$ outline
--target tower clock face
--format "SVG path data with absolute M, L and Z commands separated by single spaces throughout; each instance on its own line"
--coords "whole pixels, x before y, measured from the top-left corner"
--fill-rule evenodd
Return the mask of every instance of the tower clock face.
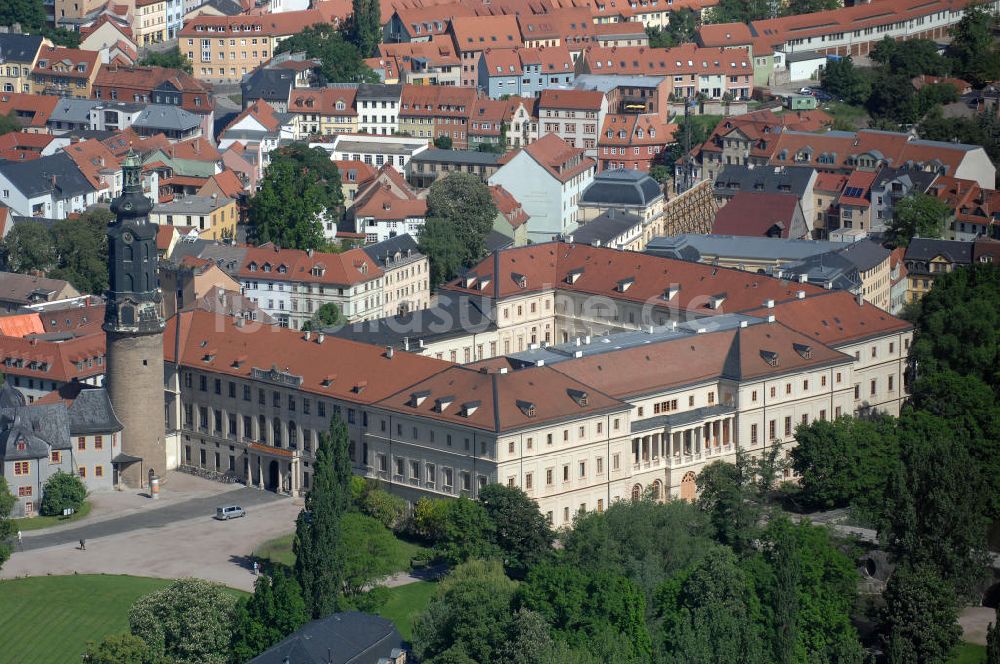
M 133 204 L 129 201 L 125 201 L 122 205 L 122 209 L 126 211 L 129 211 L 133 209 Z
M 123 242 L 127 244 L 131 244 L 134 238 L 131 232 L 125 231 L 122 236 Z

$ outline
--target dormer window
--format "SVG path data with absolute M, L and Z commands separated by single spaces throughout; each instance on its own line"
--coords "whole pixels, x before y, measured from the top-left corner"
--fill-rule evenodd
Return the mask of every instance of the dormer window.
M 478 287 L 480 291 L 485 291 L 491 282 L 491 276 L 487 276 L 480 279 Z
M 463 287 L 467 288 L 471 288 L 476 284 L 477 278 L 475 274 L 470 273 L 465 276 L 463 280 Z
M 805 359 L 812 359 L 812 347 L 808 345 L 804 344 L 794 343 L 793 347 L 799 355 Z
M 589 395 L 586 391 L 570 389 L 568 391 L 569 396 L 576 402 L 578 406 L 584 407 L 589 404 Z
M 444 397 L 440 397 L 435 400 L 435 405 L 434 410 L 439 413 L 443 413 L 453 402 L 454 398 L 453 396 L 448 396 Z
M 709 297 L 709 308 L 714 309 L 720 309 L 727 297 L 727 293 L 721 293 Z
M 409 405 L 412 407 L 419 407 L 427 398 L 430 394 L 430 390 L 421 390 L 423 391 L 414 392 L 410 395 L 411 397 Z
M 252 262 L 248 265 L 248 271 L 253 272 L 257 271 L 257 267 L 256 263 Z
M 287 268 L 288 267 L 283 264 L 278 266 L 278 270 L 277 271 L 282 274 L 287 273 Z
M 579 268 L 569 272 L 566 278 L 566 283 L 571 284 L 575 284 L 584 272 L 584 268 Z
M 477 411 L 481 404 L 479 400 L 463 403 L 461 409 L 460 414 L 466 418 L 470 417 Z
M 336 374 L 330 374 L 323 378 L 321 382 L 321 386 L 328 387 L 333 384 L 336 379 Z
M 268 262 L 263 265 L 263 272 L 267 273 L 271 272 L 271 266 Z
M 617 291 L 623 293 L 627 291 L 634 283 L 634 278 L 630 277 L 621 280 L 617 282 L 616 289 Z
M 778 367 L 778 355 L 776 352 L 765 350 L 760 351 L 761 356 L 768 365 L 772 367 Z
M 526 417 L 532 418 L 536 416 L 536 408 L 535 403 L 523 400 L 518 400 L 516 403 L 517 406 Z
M 511 273 L 511 277 L 517 286 L 522 289 L 527 287 L 527 280 L 526 276 L 518 273 Z

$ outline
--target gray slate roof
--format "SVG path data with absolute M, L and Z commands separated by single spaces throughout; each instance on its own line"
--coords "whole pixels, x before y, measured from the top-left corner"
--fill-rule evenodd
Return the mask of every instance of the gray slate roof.
M 383 269 L 388 269 L 411 262 L 423 257 L 414 238 L 408 234 L 403 234 L 363 247 L 364 252 Z M 400 257 L 396 259 L 397 253 Z
M 139 128 L 160 129 L 178 131 L 189 131 L 198 127 L 201 123 L 201 117 L 178 106 L 168 105 L 154 105 L 147 106 L 133 121 L 132 126 Z
M 642 219 L 637 215 L 617 210 L 611 209 L 573 231 L 572 236 L 575 243 L 599 246 L 607 246 L 613 239 L 632 228 L 641 225 Z
M 428 308 L 401 315 L 354 323 L 338 328 L 330 328 L 323 331 L 328 335 L 375 345 L 391 346 L 404 351 L 408 343 L 411 351 L 418 350 L 420 340 L 429 342 L 463 336 L 471 332 L 483 332 L 496 328 L 495 322 L 488 314 L 491 305 L 486 298 L 445 292 L 440 292 L 436 304 Z
M 403 648 L 403 639 L 391 621 L 377 616 L 355 612 L 333 614 L 325 618 L 309 622 L 284 640 L 251 660 L 249 664 L 377 664 L 381 658 L 397 653 Z
M 66 198 L 95 192 L 94 188 L 69 156 L 62 151 L 52 155 L 26 161 L 0 161 L 0 173 L 6 177 L 18 191 L 30 198 L 51 193 L 57 198 Z
M 108 393 L 105 388 L 86 387 L 79 383 L 68 383 L 59 389 L 60 396 L 71 400 L 68 408 L 70 436 L 117 432 L 124 430 L 123 425 L 116 415 Z
M 192 195 L 180 197 L 166 203 L 157 203 L 154 207 L 154 212 L 168 214 L 208 214 L 230 203 L 233 199 L 226 197 L 217 197 Z
M 6 461 L 47 458 L 51 450 L 65 450 L 71 447 L 68 411 L 64 403 L 47 404 L 20 405 L 0 408 L 0 459 Z M 6 403 L 17 403 L 17 398 L 9 393 L 0 400 Z M 18 442 L 25 444 L 25 449 L 17 450 Z M 15 390 L 16 388 L 4 386 L 4 390 Z
M 49 118 L 49 122 L 69 122 L 77 124 L 89 124 L 90 118 L 90 111 L 101 104 L 99 100 L 95 100 L 72 98 L 62 98 L 55 106 Z
M 801 260 L 814 255 L 831 252 L 843 247 L 842 243 L 821 241 L 760 237 L 749 237 L 715 234 L 708 235 L 690 234 L 683 234 L 678 236 L 653 238 L 648 244 L 645 253 L 672 258 L 680 258 L 686 260 L 699 260 L 701 256 L 737 256 L 749 259 L 766 260 L 785 260 L 790 261 Z
M 872 269 L 887 259 L 890 254 L 889 250 L 875 242 L 865 239 L 850 244 L 837 253 L 843 257 L 854 265 L 858 270 L 863 272 Z
M 0 300 L 10 302 L 20 302 L 26 304 L 32 303 L 32 300 L 42 299 L 47 302 L 53 295 L 65 292 L 69 284 L 66 280 L 48 278 L 9 272 L 0 272 Z M 78 294 L 75 289 L 70 288 L 69 293 Z
M 402 85 L 398 84 L 360 84 L 357 89 L 356 99 L 395 101 L 400 100 L 402 89 Z
M 0 33 L 0 63 L 11 63 L 30 64 L 39 50 L 43 36 L 7 33 Z
M 927 238 L 914 238 L 910 241 L 904 256 L 904 261 L 928 261 L 938 256 L 942 256 L 957 264 L 971 264 L 973 255 L 974 243 L 952 240 L 946 240 Z
M 490 166 L 499 166 L 499 154 L 474 150 L 447 150 L 435 148 L 430 148 L 413 157 L 412 161 L 418 163 L 424 162 L 431 163 L 449 163 Z
M 645 172 L 625 169 L 610 169 L 597 174 L 592 182 L 582 194 L 580 200 L 580 204 L 637 206 L 644 207 L 663 195 L 659 184 Z
M 740 191 L 761 191 L 767 193 L 790 193 L 802 198 L 815 171 L 809 167 L 780 167 L 776 168 L 764 166 L 752 168 L 742 165 L 726 165 L 716 178 L 714 185 L 714 194 L 718 196 L 733 195 Z
M 879 172 L 871 187 L 871 191 L 880 191 L 886 187 L 890 182 L 898 178 L 904 185 L 910 187 L 907 191 L 916 190 L 922 192 L 926 192 L 937 176 L 937 173 L 911 169 L 884 167 Z
M 277 101 L 288 102 L 290 92 L 293 87 L 296 74 L 294 70 L 280 68 L 272 69 L 259 68 L 246 76 L 241 83 L 242 97 L 246 107 L 254 101 L 260 99 L 271 102 Z

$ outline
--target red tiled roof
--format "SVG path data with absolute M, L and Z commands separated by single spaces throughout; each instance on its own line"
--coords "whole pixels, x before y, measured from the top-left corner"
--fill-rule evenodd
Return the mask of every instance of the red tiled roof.
M 510 224 L 512 228 L 518 228 L 530 219 L 529 215 L 524 211 L 520 202 L 509 192 L 501 185 L 490 185 L 489 188 L 492 199 L 498 210 L 507 220 Z
M 302 332 L 270 325 L 252 325 L 236 326 L 236 319 L 203 311 L 182 312 L 168 321 L 164 337 L 165 360 L 183 365 L 227 375 L 250 378 L 254 368 L 269 371 L 273 368 L 301 378 L 299 389 L 305 392 L 370 405 L 454 365 L 444 361 L 411 353 L 396 352 L 390 358 L 381 347 L 328 336 L 320 344 L 315 336 L 307 340 Z M 175 356 L 175 348 L 180 348 L 180 358 Z M 255 364 L 254 358 L 266 358 Z M 211 355 L 206 354 L 206 348 L 213 351 Z
M 213 16 L 199 15 L 186 22 L 179 34 L 180 37 L 217 38 L 255 35 L 277 37 L 294 35 L 311 26 L 328 22 L 321 11 L 314 9 L 267 14 L 256 16 L 241 15 L 233 16 Z
M 540 92 L 538 108 L 549 108 L 565 110 L 580 110 L 599 111 L 604 101 L 604 94 L 600 91 L 545 89 Z
M 596 165 L 594 160 L 584 155 L 586 150 L 574 147 L 556 135 L 549 133 L 521 149 L 542 166 L 555 178 L 564 182 Z M 506 158 L 508 162 L 513 154 Z
M 51 95 L 38 95 L 22 93 L 4 92 L 0 94 L 0 115 L 14 115 L 25 127 L 40 128 L 45 126 L 60 99 L 59 97 Z
M 220 173 L 212 176 L 209 180 L 214 181 L 216 185 L 223 194 L 231 198 L 236 198 L 245 191 L 244 187 L 237 174 L 232 169 L 225 169 Z M 210 183 L 206 183 L 206 186 Z
M 878 307 L 867 303 L 859 304 L 856 297 L 847 291 L 837 290 L 808 291 L 805 298 L 777 302 L 773 308 L 759 308 L 745 312 L 751 315 L 760 316 L 775 315 L 777 321 L 787 324 L 808 337 L 836 348 L 874 336 L 896 331 L 902 332 L 912 328 L 911 324 L 888 313 Z M 800 288 L 808 284 L 794 284 Z
M 869 206 L 871 202 L 870 197 L 870 189 L 877 176 L 876 172 L 856 170 L 852 172 L 845 183 L 843 191 L 838 200 L 838 204 L 842 205 L 861 206 Z
M 714 234 L 754 237 L 766 236 L 775 225 L 781 225 L 781 238 L 788 238 L 799 199 L 796 195 L 772 193 L 740 191 L 736 193 L 730 201 L 718 211 L 712 229 Z
M 354 249 L 339 253 L 313 252 L 311 256 L 307 251 L 288 249 L 280 249 L 268 243 L 259 247 L 248 247 L 237 275 L 242 278 L 261 278 L 276 281 L 301 281 L 337 285 L 351 285 L 372 280 L 382 276 L 382 271 L 362 249 Z M 322 274 L 313 274 L 314 269 L 322 270 Z
M 377 403 L 377 407 L 497 433 L 539 426 L 543 423 L 626 410 L 628 405 L 549 367 L 535 367 L 513 372 L 499 373 L 454 366 L 412 385 Z
M 749 26 L 743 23 L 725 23 L 723 24 L 702 24 L 697 30 L 697 37 L 701 45 L 707 47 L 722 47 L 751 45 L 753 38 Z
M 753 64 L 747 48 L 703 48 L 689 43 L 671 48 L 652 48 L 644 46 L 590 46 L 585 49 L 582 56 L 591 72 L 597 74 L 630 74 L 667 75 L 693 74 L 702 75 L 753 75 Z
M 31 338 L 0 336 L 0 355 L 4 360 L 21 361 L 23 366 L 5 366 L 4 374 L 64 382 L 94 378 L 104 373 L 105 334 L 101 327 L 102 321 L 98 320 L 78 329 L 75 337 L 64 341 L 57 342 Z M 32 362 L 37 363 L 34 368 L 30 367 Z
M 100 66 L 100 54 L 96 51 L 87 51 L 79 49 L 57 46 L 53 47 L 44 47 L 40 50 L 36 66 L 33 71 L 33 75 L 54 76 L 82 79 L 90 79 Z M 57 70 L 55 65 L 60 65 L 66 68 Z M 78 70 L 80 66 L 84 68 L 83 72 Z
M 516 17 L 512 16 L 477 16 L 473 17 L 455 17 L 451 23 L 451 29 L 454 36 L 456 49 L 461 52 L 472 51 L 481 51 L 487 48 L 515 48 L 523 45 Z
M 357 111 L 355 107 L 356 88 L 341 88 L 320 88 L 316 89 L 300 88 L 293 88 L 289 98 L 288 109 L 292 113 L 299 113 L 316 114 L 330 116 L 357 116 Z M 342 109 L 337 107 L 338 103 L 343 105 Z

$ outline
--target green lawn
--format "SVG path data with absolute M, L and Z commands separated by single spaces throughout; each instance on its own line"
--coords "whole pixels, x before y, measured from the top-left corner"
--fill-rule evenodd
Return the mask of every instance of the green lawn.
M 72 515 L 68 517 L 58 516 L 38 516 L 30 518 L 13 519 L 16 529 L 23 531 L 37 530 L 56 525 L 67 524 L 84 518 L 90 513 L 92 506 L 89 501 L 85 501 L 80 509 Z
M 822 104 L 820 108 L 828 113 L 834 118 L 835 122 L 839 120 L 841 123 L 852 126 L 856 129 L 867 127 L 868 115 L 864 108 L 848 104 L 843 102 L 832 101 Z
M 24 578 L 0 582 L 0 647 L 1 659 L 22 664 L 79 661 L 87 640 L 99 640 L 107 635 L 128 630 L 127 613 L 132 603 L 140 596 L 168 585 L 169 580 L 139 577 L 100 575 L 73 575 Z
M 949 664 L 984 664 L 986 660 L 986 650 L 985 646 L 967 643 L 961 643 L 956 649 L 952 657 L 949 661 Z
M 259 558 L 293 567 L 295 560 L 292 550 L 293 533 L 264 542 L 254 551 L 254 555 Z M 431 551 L 425 547 L 401 539 L 395 538 L 396 546 L 392 553 L 392 566 L 395 571 L 406 571 L 410 569 L 410 562 L 414 559 L 428 560 L 433 557 Z
M 396 626 L 402 636 L 409 642 L 412 638 L 412 622 L 415 616 L 421 612 L 427 607 L 437 588 L 436 582 L 426 581 L 419 581 L 414 583 L 389 589 L 389 601 L 379 610 L 379 615 L 392 621 Z

